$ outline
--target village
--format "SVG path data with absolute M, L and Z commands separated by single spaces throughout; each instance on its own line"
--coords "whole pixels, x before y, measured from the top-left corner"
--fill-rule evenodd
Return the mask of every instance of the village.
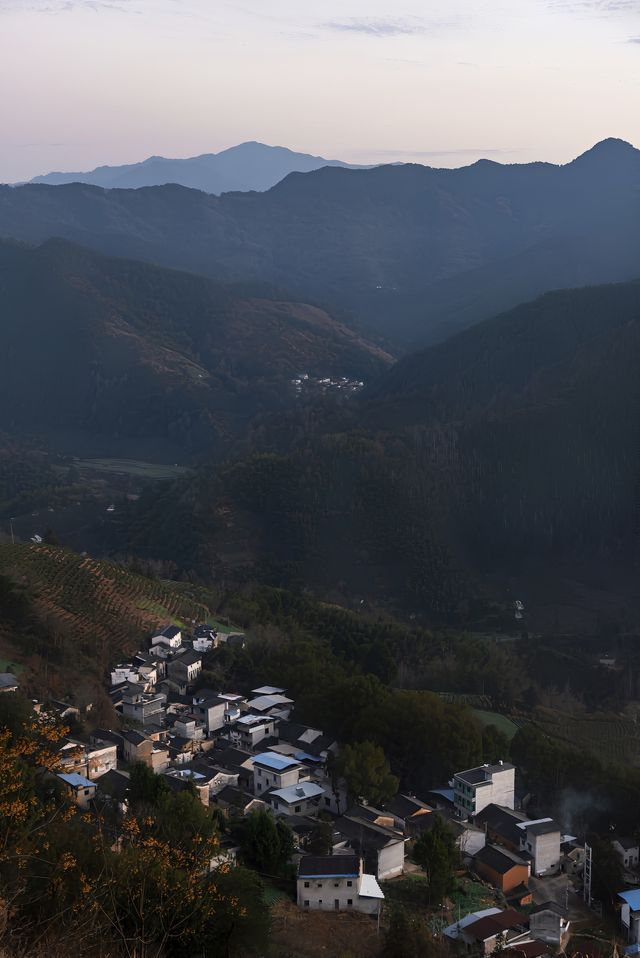
M 544 813 L 521 787 L 517 769 L 507 760 L 459 771 L 450 780 L 420 796 L 400 791 L 378 806 L 354 796 L 339 773 L 340 744 L 321 730 L 296 721 L 295 704 L 285 688 L 258 684 L 246 691 L 200 687 L 204 658 L 221 646 L 244 647 L 246 635 L 195 624 L 189 636 L 184 628 L 170 624 L 153 634 L 131 660 L 112 667 L 108 695 L 121 720 L 118 728 L 96 728 L 84 738 L 68 734 L 59 742 L 55 775 L 71 801 L 82 809 L 105 803 L 125 815 L 131 770 L 139 762 L 161 778 L 172 792 L 191 791 L 207 809 L 215 809 L 227 821 L 244 819 L 258 811 L 267 812 L 290 829 L 294 850 L 290 863 L 296 869 L 295 898 L 299 911 L 358 912 L 380 922 L 388 892 L 398 882 L 422 872 L 411 852 L 421 837 L 444 824 L 456 842 L 458 871 L 486 890 L 482 907 L 466 909 L 448 899 L 436 903 L 434 931 L 453 949 L 488 955 L 503 950 L 528 958 L 585 952 L 585 942 L 572 946 L 572 937 L 595 922 L 601 909 L 591 896 L 591 849 L 574 835 L 564 833 L 561 823 Z M 625 955 L 640 954 L 640 886 L 640 850 L 636 839 L 615 835 L 612 842 L 630 886 L 619 893 L 618 933 L 627 943 Z M 211 868 L 238 863 L 241 850 L 229 832 L 223 834 Z M 81 708 L 66 702 L 50 702 L 45 709 L 63 722 L 81 720 Z M 10 673 L 0 674 L 0 692 L 19 691 L 19 679 Z M 328 835 L 323 855 L 316 852 L 312 840 L 321 821 Z

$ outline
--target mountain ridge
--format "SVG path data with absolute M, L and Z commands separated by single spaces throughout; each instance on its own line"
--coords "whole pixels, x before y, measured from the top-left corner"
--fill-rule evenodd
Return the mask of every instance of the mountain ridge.
M 327 167 L 306 174 L 292 173 L 265 193 L 227 193 L 217 197 L 174 185 L 128 190 L 108 190 L 86 185 L 0 187 L 0 235 L 38 243 L 55 234 L 108 254 L 122 255 L 206 275 L 218 281 L 262 281 L 290 290 L 297 299 L 316 299 L 352 313 L 368 337 L 382 336 L 399 348 L 423 345 L 554 288 L 630 280 L 640 274 L 640 152 L 626 143 L 603 141 L 589 160 L 579 159 L 563 166 L 478 164 L 456 170 L 441 170 L 415 165 L 383 166 L 361 171 Z
M 247 141 L 216 153 L 207 153 L 185 158 L 173 158 L 154 155 L 135 163 L 116 165 L 101 165 L 89 171 L 64 172 L 56 171 L 34 177 L 29 182 L 33 184 L 60 185 L 79 182 L 106 188 L 137 188 L 175 183 L 215 195 L 231 191 L 262 191 L 268 189 L 289 173 L 296 170 L 307 172 L 326 165 L 353 168 L 359 168 L 343 162 L 309 154 L 298 153 L 285 147 L 267 145 L 254 141 Z

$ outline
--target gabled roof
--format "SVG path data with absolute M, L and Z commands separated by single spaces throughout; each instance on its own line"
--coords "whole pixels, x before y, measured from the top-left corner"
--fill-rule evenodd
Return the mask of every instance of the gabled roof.
M 17 678 L 13 673 L 7 672 L 0 672 L 0 689 L 11 689 L 15 687 L 19 687 L 19 682 Z
M 174 625 L 170 625 L 160 632 L 156 633 L 154 637 L 163 636 L 169 639 L 175 638 L 179 634 L 181 633 L 181 629 Z
M 485 847 L 478 851 L 474 859 L 476 863 L 481 863 L 501 875 L 505 874 L 515 867 L 527 865 L 522 859 L 507 850 L 494 845 L 485 845 Z
M 294 701 L 281 694 L 273 694 L 259 696 L 247 702 L 248 708 L 253 709 L 260 712 L 264 712 L 277 707 L 282 706 L 292 705 Z
M 304 781 L 296 785 L 283 788 L 270 790 L 270 794 L 288 804 L 295 805 L 296 802 L 303 801 L 318 797 L 324 793 L 325 789 L 315 783 Z
M 486 940 L 512 928 L 526 926 L 527 922 L 526 916 L 512 909 L 507 910 L 481 918 L 467 926 L 466 932 L 477 940 Z
M 357 878 L 360 873 L 360 860 L 358 856 L 352 855 L 341 855 L 312 856 L 303 856 L 299 864 L 298 873 L 298 878 L 325 877 L 336 877 Z
M 278 772 L 293 769 L 300 765 L 295 759 L 272 752 L 264 752 L 255 756 L 254 763 Z
M 129 786 L 129 777 L 126 773 L 115 770 L 110 770 L 98 778 L 97 783 L 98 791 L 103 791 L 120 801 L 124 801 L 126 799 Z
M 632 911 L 640 911 L 640 888 L 632 889 L 618 893 L 618 897 L 622 899 L 629 906 Z
M 349 839 L 353 846 L 361 849 L 368 848 L 377 851 L 391 844 L 405 841 L 402 835 L 398 832 L 365 820 L 359 817 L 344 815 L 335 822 L 335 830 L 342 835 Z
M 130 743 L 135 745 L 139 745 L 146 741 L 150 741 L 145 735 L 140 732 L 136 730 L 126 730 L 121 733 L 122 738 Z
M 388 810 L 394 815 L 399 818 L 406 819 L 419 812 L 432 812 L 433 810 L 430 806 L 414 797 L 398 793 L 388 804 Z
M 202 653 L 196 651 L 192 649 L 188 649 L 174 658 L 170 659 L 168 665 L 169 669 L 172 665 L 179 664 L 187 666 L 202 662 Z
M 73 788 L 81 788 L 96 787 L 96 783 L 75 772 L 71 773 L 57 773 L 57 777 L 62 780 Z
M 569 915 L 567 909 L 553 901 L 548 901 L 534 907 L 530 912 L 530 916 L 547 911 L 550 911 L 561 917 L 565 918 Z
M 552 819 L 547 819 L 526 824 L 526 829 L 524 826 L 520 829 L 535 836 L 557 833 L 560 833 L 561 830 L 559 825 Z
M 619 845 L 625 850 L 629 850 L 636 849 L 640 846 L 638 840 L 630 837 L 616 837 L 611 840 Z
M 518 846 L 523 833 L 518 826 L 526 820 L 526 816 L 514 810 L 492 803 L 474 817 L 474 823 L 481 827 L 487 826 L 487 828 L 509 842 Z
M 284 695 L 286 689 L 270 686 L 262 686 L 262 687 L 251 690 L 253 695 L 257 696 L 268 695 Z

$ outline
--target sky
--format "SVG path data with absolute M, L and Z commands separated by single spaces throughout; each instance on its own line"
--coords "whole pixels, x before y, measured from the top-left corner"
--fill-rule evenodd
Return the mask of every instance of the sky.
M 617 136 L 640 146 L 640 0 L 228 0 L 0 0 L 0 182 L 14 182 L 54 170 L 86 170 L 102 164 L 135 162 L 154 154 L 177 157 L 217 151 L 250 139 L 358 163 L 413 161 L 438 166 L 462 166 L 484 156 L 501 162 L 568 161 L 603 138 Z

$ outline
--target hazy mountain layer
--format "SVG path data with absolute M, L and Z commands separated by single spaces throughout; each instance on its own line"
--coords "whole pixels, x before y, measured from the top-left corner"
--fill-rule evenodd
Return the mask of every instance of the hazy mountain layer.
M 139 163 L 116 166 L 101 166 L 91 171 L 66 173 L 56 172 L 36 177 L 30 182 L 57 185 L 72 183 L 83 183 L 106 188 L 134 188 L 172 184 L 177 184 L 214 194 L 230 191 L 265 191 L 292 172 L 309 172 L 324 166 L 356 168 L 340 161 L 295 152 L 288 149 L 254 142 L 247 142 L 215 154 L 207 154 L 181 159 L 153 156 Z
M 0 188 L 0 234 L 37 242 L 57 234 L 100 250 L 200 272 L 224 280 L 265 280 L 295 291 L 297 298 L 314 298 L 351 309 L 367 334 L 380 333 L 395 343 L 435 341 L 450 330 L 497 313 L 549 289 L 631 279 L 640 273 L 640 152 L 624 142 L 609 139 L 566 166 L 539 164 L 504 166 L 486 161 L 458 170 L 438 170 L 415 165 L 389 166 L 359 171 L 325 167 L 309 174 L 292 174 L 267 193 L 231 194 L 215 197 L 176 186 L 107 191 L 81 184 L 53 187 L 37 185 Z

